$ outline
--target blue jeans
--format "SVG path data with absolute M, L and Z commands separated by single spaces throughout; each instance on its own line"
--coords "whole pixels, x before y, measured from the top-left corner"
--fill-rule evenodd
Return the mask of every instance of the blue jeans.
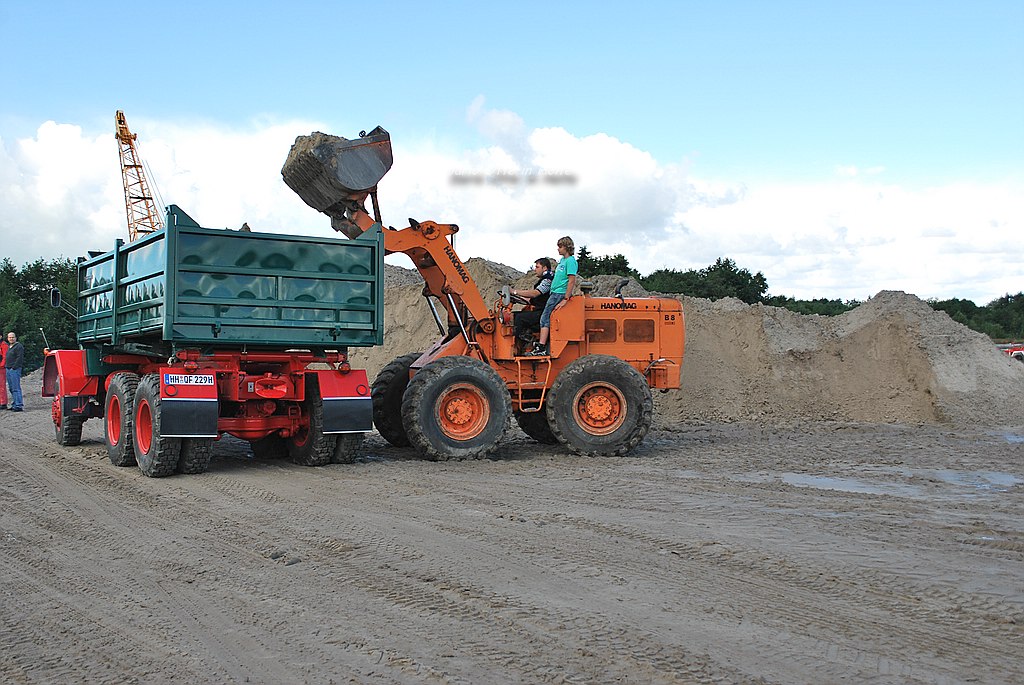
M 554 309 L 565 297 L 565 293 L 558 293 L 552 292 L 541 315 L 540 324 L 541 328 L 550 328 L 550 318 Z
M 8 368 L 6 371 L 6 378 L 11 397 L 11 408 L 23 408 L 23 399 L 21 385 L 21 379 L 22 369 L 12 369 Z

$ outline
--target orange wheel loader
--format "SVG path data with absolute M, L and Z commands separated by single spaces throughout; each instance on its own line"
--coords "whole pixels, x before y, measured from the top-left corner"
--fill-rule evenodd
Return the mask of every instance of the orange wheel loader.
M 651 426 L 653 408 L 652 389 L 678 389 L 685 342 L 684 316 L 679 300 L 662 298 L 593 297 L 586 281 L 579 286 L 583 297 L 573 297 L 552 316 L 548 356 L 524 356 L 514 335 L 512 310 L 516 302 L 505 290 L 488 304 L 452 246 L 458 225 L 410 220 L 408 227 L 397 229 L 382 224 L 376 186 L 392 166 L 390 133 L 379 127 L 354 139 L 317 133 L 297 138 L 281 171 L 285 182 L 310 206 L 330 216 L 333 229 L 353 238 L 369 232 L 382 234 L 386 253 L 406 253 L 424 280 L 423 294 L 439 329 L 439 338 L 426 352 L 400 355 L 380 371 L 372 385 L 373 422 L 382 436 L 397 447 L 411 445 L 429 460 L 482 458 L 496 448 L 514 417 L 525 434 L 542 443 L 561 443 L 576 453 L 588 455 L 625 455 L 640 443 Z

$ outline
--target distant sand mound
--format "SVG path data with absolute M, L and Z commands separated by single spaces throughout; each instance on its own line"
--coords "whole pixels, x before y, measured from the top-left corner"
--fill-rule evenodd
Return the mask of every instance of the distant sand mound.
M 748 421 L 781 422 L 820 420 L 998 426 L 1024 424 L 1024 366 L 999 351 L 986 336 L 961 325 L 913 295 L 884 290 L 855 309 L 837 317 L 808 316 L 773 307 L 746 304 L 731 298 L 715 301 L 680 296 L 686 317 L 687 339 L 681 390 L 655 394 L 658 426 L 710 421 Z M 422 281 L 414 271 L 388 266 L 386 273 L 384 347 L 352 350 L 352 366 L 367 368 L 372 379 L 383 365 L 400 354 L 426 349 L 439 335 L 422 293 Z M 469 259 L 466 267 L 480 286 L 486 302 L 491 305 L 501 284 L 530 287 L 535 277 L 487 260 Z M 622 278 L 612 275 L 592 278 L 595 296 L 610 296 Z M 621 292 L 628 298 L 650 294 L 631 278 Z

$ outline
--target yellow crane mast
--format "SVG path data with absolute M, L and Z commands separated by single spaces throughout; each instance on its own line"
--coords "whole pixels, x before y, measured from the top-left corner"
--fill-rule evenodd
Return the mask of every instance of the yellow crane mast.
M 129 130 L 123 111 L 118 110 L 115 115 L 115 135 L 119 144 L 121 168 L 124 188 L 129 239 L 133 241 L 141 235 L 145 235 L 163 228 L 163 224 L 147 182 L 142 163 L 135 143 L 137 136 Z

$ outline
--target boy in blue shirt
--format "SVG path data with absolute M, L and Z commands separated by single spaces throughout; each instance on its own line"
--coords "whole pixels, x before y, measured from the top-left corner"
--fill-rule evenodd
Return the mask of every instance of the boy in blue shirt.
M 558 252 L 561 258 L 556 268 L 552 282 L 550 295 L 543 311 L 540 322 L 541 326 L 539 340 L 528 354 L 530 356 L 545 356 L 549 354 L 548 344 L 550 332 L 550 318 L 553 311 L 563 306 L 572 296 L 578 271 L 578 265 L 574 255 L 575 250 L 573 239 L 566 235 L 557 241 Z

